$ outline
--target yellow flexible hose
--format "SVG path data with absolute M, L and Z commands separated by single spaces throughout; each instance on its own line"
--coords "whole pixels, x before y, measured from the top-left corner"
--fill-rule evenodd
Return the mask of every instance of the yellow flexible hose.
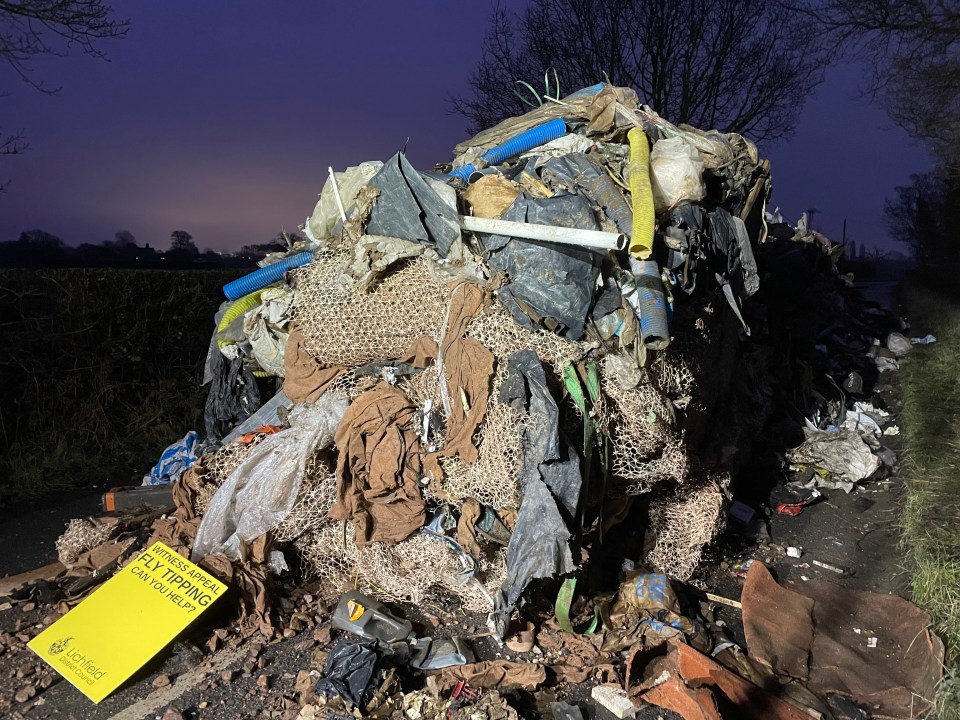
M 224 330 L 237 318 L 260 304 L 262 294 L 265 288 L 245 295 L 234 302 L 225 312 L 220 322 L 217 327 L 218 334 Z M 269 377 L 271 374 L 263 370 L 255 370 L 252 374 L 257 377 Z M 218 339 L 217 344 L 219 349 L 229 344 L 234 342 Z
M 630 149 L 630 185 L 633 215 L 632 235 L 628 248 L 630 255 L 641 260 L 647 260 L 652 252 L 655 223 L 655 215 L 650 176 L 650 151 L 647 136 L 641 128 L 635 127 L 630 130 L 628 134 Z
M 217 328 L 218 334 L 227 328 L 236 318 L 252 309 L 260 303 L 263 289 L 252 292 L 242 297 L 235 301 L 225 312 Z M 232 344 L 231 341 L 218 340 L 218 347 L 221 348 L 228 344 Z

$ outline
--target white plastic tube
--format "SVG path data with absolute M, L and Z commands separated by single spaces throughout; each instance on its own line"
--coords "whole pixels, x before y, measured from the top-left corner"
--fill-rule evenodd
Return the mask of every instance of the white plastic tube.
M 601 231 L 543 225 L 460 215 L 459 219 L 462 228 L 468 231 L 486 233 L 603 250 L 624 250 L 628 241 L 624 234 Z

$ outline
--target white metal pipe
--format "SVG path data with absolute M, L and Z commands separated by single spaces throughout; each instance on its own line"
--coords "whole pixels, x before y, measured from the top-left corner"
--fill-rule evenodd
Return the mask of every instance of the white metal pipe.
M 626 250 L 627 239 L 624 234 L 619 233 L 544 225 L 532 223 L 522 223 L 497 219 L 473 217 L 460 215 L 459 219 L 462 228 L 469 231 L 486 233 L 603 250 Z

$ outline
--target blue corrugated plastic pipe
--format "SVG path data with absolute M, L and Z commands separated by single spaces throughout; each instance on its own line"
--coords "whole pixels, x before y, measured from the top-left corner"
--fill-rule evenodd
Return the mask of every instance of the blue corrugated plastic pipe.
M 562 118 L 557 118 L 548 122 L 529 129 L 502 144 L 487 151 L 482 157 L 486 166 L 496 165 L 533 148 L 561 137 L 566 133 L 566 125 Z M 475 167 L 472 163 L 451 172 L 452 176 L 467 180 L 472 173 L 477 172 Z
M 229 283 L 223 287 L 224 294 L 230 300 L 236 300 L 246 295 L 269 285 L 281 279 L 286 271 L 309 263 L 313 258 L 313 254 L 309 252 L 303 252 L 257 270 Z

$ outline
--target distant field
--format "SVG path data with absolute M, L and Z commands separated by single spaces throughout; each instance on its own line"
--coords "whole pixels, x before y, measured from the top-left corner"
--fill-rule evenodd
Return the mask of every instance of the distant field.
M 192 429 L 202 430 L 202 410 L 205 394 L 199 383 L 216 310 L 223 299 L 221 286 L 243 271 L 176 271 L 109 269 L 0 269 L 0 504 L 80 485 L 135 482 L 156 460 L 163 448 Z

